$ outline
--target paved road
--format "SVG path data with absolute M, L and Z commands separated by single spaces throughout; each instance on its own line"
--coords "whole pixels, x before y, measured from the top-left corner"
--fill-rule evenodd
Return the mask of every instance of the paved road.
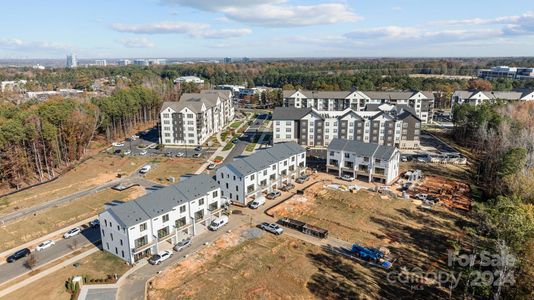
M 269 115 L 263 114 L 265 115 L 259 115 L 238 139 L 240 140 L 237 143 L 232 149 L 226 158 L 225 157 L 224 163 L 228 163 L 233 161 L 236 158 L 240 157 L 243 153 L 246 147 L 250 142 L 254 140 L 258 140 L 262 133 L 262 131 L 260 128 L 263 124 L 263 123 L 269 119 Z
M 67 239 L 63 239 L 57 240 L 55 245 L 40 252 L 35 251 L 31 249 L 32 253 L 34 253 L 37 259 L 37 264 L 35 267 L 41 266 L 53 260 L 64 256 L 73 251 L 72 247 L 75 242 L 76 244 L 76 249 L 91 243 L 96 245 L 101 240 L 99 228 L 89 228 L 84 229 L 80 235 Z M 15 262 L 2 264 L 0 266 L 0 283 L 14 278 L 28 271 L 28 270 L 24 265 L 25 259 L 23 258 Z

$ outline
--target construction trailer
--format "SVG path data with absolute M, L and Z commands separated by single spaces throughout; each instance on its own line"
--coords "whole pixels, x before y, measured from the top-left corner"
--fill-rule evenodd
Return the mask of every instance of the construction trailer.
M 302 222 L 300 221 L 285 217 L 279 220 L 278 223 L 283 226 L 286 227 L 294 229 L 308 235 L 320 238 L 327 238 L 328 236 L 328 230 Z

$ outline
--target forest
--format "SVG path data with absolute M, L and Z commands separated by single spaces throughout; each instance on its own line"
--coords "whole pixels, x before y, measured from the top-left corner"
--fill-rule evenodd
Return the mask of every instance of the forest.
M 510 299 L 531 299 L 534 292 L 534 268 L 532 264 L 534 257 L 534 118 L 534 103 L 526 102 L 517 104 L 496 103 L 477 106 L 463 105 L 455 107 L 453 121 L 455 125 L 453 134 L 456 141 L 469 148 L 480 158 L 475 176 L 476 182 L 483 194 L 481 198 L 490 200 L 477 202 L 475 208 L 476 217 L 480 223 L 474 230 L 475 235 L 479 241 L 477 251 L 486 250 L 492 253 L 501 253 L 512 252 L 518 261 L 498 270 L 511 276 L 507 279 L 515 279 L 514 285 L 505 290 L 499 290 L 486 285 L 475 292 L 486 297 L 498 294 Z
M 0 186 L 18 189 L 33 183 L 46 181 L 56 176 L 58 170 L 68 166 L 84 157 L 95 135 L 102 134 L 110 141 L 119 136 L 123 137 L 130 132 L 139 124 L 150 123 L 154 124 L 158 117 L 158 113 L 162 103 L 162 96 L 154 90 L 139 86 L 118 90 L 109 97 L 94 98 L 89 102 L 82 102 L 78 100 L 58 98 L 54 98 L 44 102 L 31 102 L 18 106 L 8 104 L 0 105 Z

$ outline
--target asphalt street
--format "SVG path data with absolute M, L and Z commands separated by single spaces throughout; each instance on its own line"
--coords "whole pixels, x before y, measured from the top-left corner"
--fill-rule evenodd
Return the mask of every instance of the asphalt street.
M 259 139 L 263 132 L 261 129 L 261 127 L 265 122 L 269 120 L 270 116 L 266 114 L 262 114 L 257 117 L 238 139 L 238 141 L 232 149 L 227 157 L 225 158 L 224 163 L 232 162 L 235 158 L 239 158 L 243 153 L 247 145 L 253 141 Z
M 96 245 L 101 240 L 99 228 L 94 228 L 88 227 L 83 229 L 81 234 L 67 239 L 60 239 L 55 241 L 56 244 L 40 252 L 35 251 L 35 249 L 30 249 L 35 256 L 37 260 L 36 268 L 58 258 L 63 257 L 73 251 L 91 243 Z M 12 263 L 4 263 L 0 265 L 0 282 L 4 282 L 23 274 L 29 270 L 24 264 L 27 258 L 22 258 Z M 76 248 L 72 248 L 75 244 Z

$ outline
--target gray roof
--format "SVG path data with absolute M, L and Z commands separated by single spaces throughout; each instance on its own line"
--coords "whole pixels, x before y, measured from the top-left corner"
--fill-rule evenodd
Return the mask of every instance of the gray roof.
M 196 113 L 202 112 L 201 111 L 203 103 L 208 109 L 215 106 L 217 104 L 217 100 L 225 101 L 230 99 L 229 92 L 228 90 L 203 90 L 199 93 L 185 93 L 180 97 L 180 101 L 176 102 L 164 102 L 160 111 L 162 111 L 169 107 L 176 111 L 180 111 L 186 107 Z
M 403 100 L 407 99 L 420 92 L 418 91 L 363 91 L 362 93 L 366 95 L 371 99 L 380 99 L 399 100 Z M 419 91 L 428 99 L 434 99 L 434 96 L 432 92 L 428 91 Z
M 323 91 L 301 90 L 297 90 L 299 91 L 308 98 L 327 99 L 344 99 L 348 96 L 354 92 L 350 91 Z M 290 97 L 292 95 L 298 91 L 296 90 L 285 90 L 287 91 L 283 91 L 283 97 L 286 98 Z
M 391 146 L 387 146 L 371 143 L 367 143 L 355 140 L 350 140 L 335 138 L 329 143 L 328 150 L 340 151 L 344 151 L 348 152 L 355 153 L 360 156 L 368 157 L 374 159 L 388 160 L 398 151 L 396 147 Z
M 305 108 L 285 107 L 275 107 L 272 115 L 272 119 L 275 120 L 298 120 L 302 118 L 311 112 L 312 112 L 312 108 Z
M 414 95 L 420 92 L 428 99 L 434 100 L 434 96 L 433 92 L 429 91 L 360 91 L 364 94 L 371 99 L 403 100 L 408 99 Z M 348 96 L 354 92 L 352 91 L 322 91 L 302 90 L 298 90 L 305 96 L 308 98 L 327 99 L 344 99 Z M 297 90 L 285 90 L 282 97 L 287 98 L 297 92 Z
M 258 151 L 251 155 L 244 158 L 238 159 L 228 164 L 224 165 L 241 177 L 260 171 L 267 168 L 273 164 L 297 154 L 304 153 L 306 150 L 294 142 L 285 142 L 281 143 L 277 143 L 270 148 Z
M 170 211 L 175 207 L 188 202 L 199 198 L 211 191 L 219 187 L 216 181 L 208 175 L 203 174 L 191 177 L 174 185 L 168 186 L 159 190 L 150 193 L 135 200 L 111 207 L 107 210 L 125 228 L 132 226 L 163 214 Z
M 480 92 L 490 99 L 495 100 L 499 99 L 502 100 L 520 100 L 526 96 L 534 92 L 534 90 L 525 90 L 503 91 L 491 91 L 469 90 L 454 91 L 456 92 L 452 96 L 458 96 L 463 99 L 471 99 L 472 97 Z

